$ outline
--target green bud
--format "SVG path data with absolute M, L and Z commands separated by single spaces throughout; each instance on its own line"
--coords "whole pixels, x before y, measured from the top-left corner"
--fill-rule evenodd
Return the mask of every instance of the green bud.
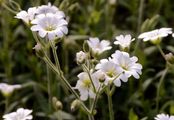
M 71 104 L 71 111 L 75 111 L 75 109 L 77 109 L 80 105 L 80 101 L 78 99 L 74 100 Z
M 171 53 L 169 53 L 165 55 L 165 58 L 169 63 L 174 64 L 174 55 Z
M 52 103 L 53 107 L 57 110 L 59 110 L 63 109 L 63 105 L 61 101 L 60 101 L 55 97 L 52 98 Z

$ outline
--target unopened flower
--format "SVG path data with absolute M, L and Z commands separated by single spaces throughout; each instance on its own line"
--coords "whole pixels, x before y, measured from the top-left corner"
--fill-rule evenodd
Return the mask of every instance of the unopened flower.
M 121 87 L 121 83 L 120 79 L 118 79 L 120 74 L 123 72 L 123 71 L 120 66 L 116 65 L 113 61 L 105 59 L 101 59 L 103 60 L 100 60 L 100 63 L 96 65 L 96 69 L 97 69 L 103 72 L 104 74 L 105 72 L 105 82 L 104 82 L 106 86 L 109 82 L 109 84 L 113 82 L 115 85 L 119 87 L 120 85 Z
M 10 113 L 3 116 L 4 120 L 32 120 L 32 118 L 33 118 L 31 114 L 32 112 L 32 110 L 24 109 L 25 108 L 21 108 L 17 109 L 17 110 L 18 111 Z
M 19 89 L 23 86 L 19 85 L 11 85 L 4 83 L 0 83 L 0 90 L 5 97 L 7 97 L 12 94 L 15 89 Z
M 100 41 L 99 38 L 89 38 L 89 40 L 87 42 L 89 46 L 92 50 L 93 53 L 96 54 L 100 54 L 107 50 L 109 50 L 113 47 L 110 46 L 110 42 L 106 40 L 104 40 Z
M 95 97 L 95 95 L 93 87 L 89 76 L 88 73 L 84 72 L 80 73 L 78 76 L 79 80 L 78 80 L 76 85 L 75 88 L 76 89 L 78 89 L 80 93 L 80 99 L 85 101 L 86 99 L 87 101 L 88 97 L 93 98 Z M 95 80 L 94 79 L 93 75 L 91 73 L 92 80 L 93 82 L 95 87 L 97 88 L 99 81 Z
M 78 64 L 80 64 L 84 63 L 87 57 L 87 54 L 82 51 L 81 51 L 77 53 L 76 54 L 76 60 Z
M 143 39 L 143 41 L 149 41 L 149 39 L 152 43 L 156 43 L 160 42 L 160 39 L 164 37 L 166 37 L 170 34 L 172 34 L 172 28 L 160 28 L 162 29 L 157 29 L 152 31 L 143 33 L 138 36 L 138 38 Z
M 132 76 L 137 79 L 139 79 L 139 75 L 143 74 L 142 73 L 142 65 L 138 63 L 136 63 L 138 60 L 138 58 L 134 56 L 132 57 L 130 57 L 128 53 L 119 51 L 118 49 L 113 55 L 112 53 L 112 61 L 117 65 L 121 67 L 124 72 L 121 74 L 119 78 L 125 82 L 127 82 L 128 78 L 131 76 Z
M 37 8 L 35 7 L 31 7 L 33 8 L 30 8 L 26 11 L 23 10 L 16 14 L 18 15 L 14 16 L 16 17 L 14 18 L 21 19 L 27 24 L 28 24 L 34 19 L 35 15 L 37 12 Z
M 174 33 L 173 32 L 172 37 L 174 37 Z
M 46 14 L 42 14 L 38 15 L 36 19 L 35 19 L 30 23 L 34 24 L 31 28 L 32 31 L 38 31 L 39 36 L 43 38 L 46 37 L 48 37 L 49 40 L 54 40 L 56 37 L 61 38 L 66 34 L 68 33 L 67 24 L 68 24 L 66 20 L 59 14 L 56 14 L 48 13 Z
M 129 48 L 130 45 L 132 41 L 136 40 L 134 39 L 133 38 L 132 40 L 131 35 L 124 35 L 126 36 L 121 35 L 119 36 L 117 36 L 115 37 L 116 41 L 115 40 L 114 44 L 119 45 L 120 45 L 122 49 Z
M 174 116 L 170 116 L 167 114 L 165 114 L 161 113 L 163 114 L 159 114 L 153 119 L 158 120 L 174 120 Z
M 174 64 L 174 55 L 171 53 L 169 53 L 165 55 L 165 58 L 169 63 Z

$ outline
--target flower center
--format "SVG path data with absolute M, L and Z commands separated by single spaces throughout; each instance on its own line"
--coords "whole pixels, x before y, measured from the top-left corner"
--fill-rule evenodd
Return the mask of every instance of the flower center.
M 56 27 L 52 25 L 47 25 L 45 28 L 46 31 L 52 31 L 56 29 Z
M 113 70 L 109 70 L 111 71 L 106 72 L 107 75 L 112 78 L 113 76 L 114 78 L 115 74 Z
M 83 83 L 84 87 L 85 87 L 89 88 L 91 84 L 91 81 L 88 79 L 84 80 Z

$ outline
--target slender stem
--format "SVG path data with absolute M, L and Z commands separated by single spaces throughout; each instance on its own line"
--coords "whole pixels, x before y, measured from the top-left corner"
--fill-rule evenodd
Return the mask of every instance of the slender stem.
M 48 95 L 49 106 L 48 104 L 49 107 L 49 110 L 51 110 L 52 101 L 51 98 L 52 100 L 51 87 L 51 77 L 50 73 L 51 75 L 50 69 L 48 64 L 46 64 L 47 78 L 47 83 Z M 50 52 L 48 49 L 47 54 L 47 56 L 50 57 L 50 53 L 48 52 Z
M 55 59 L 56 66 L 60 71 L 61 67 L 60 69 L 60 64 L 58 58 L 55 46 L 53 43 L 53 41 L 50 41 L 50 43 L 53 53 L 53 55 Z
M 164 59 L 167 60 L 165 58 L 165 54 L 162 49 L 160 45 L 157 45 L 157 47 Z
M 5 111 L 6 113 L 9 106 L 9 97 L 7 97 L 9 96 L 5 97 Z
M 159 102 L 160 90 L 165 77 L 168 70 L 167 66 L 165 70 L 164 70 L 159 82 L 159 83 L 157 87 L 156 101 L 156 112 L 158 113 L 159 106 Z
M 83 67 L 86 71 L 92 84 L 94 91 L 96 94 L 96 89 L 94 83 L 92 79 L 92 77 L 90 73 L 90 71 L 87 67 L 86 65 L 82 65 Z
M 5 4 L 3 2 L 2 6 L 9 11 L 14 14 L 15 14 L 19 13 L 13 10 Z
M 88 119 L 91 120 L 95 120 L 93 116 L 90 114 L 88 114 Z
M 108 86 L 107 90 L 107 94 L 108 102 L 109 112 L 110 120 L 114 120 L 114 113 L 113 108 L 112 97 L 110 93 L 110 87 Z
M 91 114 L 95 113 L 94 112 L 95 107 L 99 96 L 100 94 L 100 88 L 102 87 L 101 83 L 100 85 L 97 92 L 91 107 Z
M 117 86 L 113 85 L 111 90 L 110 91 L 110 95 L 112 96 L 115 91 L 116 87 Z
M 74 94 L 76 98 L 80 100 L 82 107 L 85 111 L 86 112 L 88 113 L 86 114 L 90 114 L 90 111 L 89 110 L 82 101 L 81 101 L 79 96 L 71 86 L 63 75 L 61 71 L 60 73 L 60 70 L 57 70 L 57 69 L 51 61 L 46 55 L 43 59 L 44 60 L 46 64 L 48 64 L 51 69 L 56 73 L 56 76 L 57 74 L 59 78 L 63 81 L 67 88 L 69 90 Z

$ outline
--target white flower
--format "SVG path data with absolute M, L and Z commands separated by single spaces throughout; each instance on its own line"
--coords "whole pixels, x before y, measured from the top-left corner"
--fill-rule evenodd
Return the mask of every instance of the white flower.
M 55 6 L 53 5 L 52 7 L 51 3 L 48 3 L 48 5 L 42 5 L 37 8 L 37 12 L 38 14 L 42 14 L 53 13 L 54 14 L 60 10 Z
M 33 116 L 32 118 L 32 115 L 30 115 L 32 112 L 32 110 L 25 109 L 21 108 L 20 108 L 15 112 L 14 112 L 7 114 L 3 116 L 4 120 L 32 120 Z
M 35 7 L 31 7 L 33 8 L 30 8 L 26 11 L 23 10 L 18 13 L 17 14 L 15 17 L 16 18 L 21 19 L 27 24 L 29 24 L 31 20 L 32 21 L 34 19 L 35 15 L 37 12 L 37 8 Z
M 106 40 L 103 40 L 100 42 L 99 38 L 89 38 L 89 40 L 87 42 L 89 46 L 92 50 L 94 54 L 100 54 L 107 50 L 109 50 L 113 47 L 110 46 L 110 42 Z
M 163 114 L 158 114 L 155 118 L 155 120 L 174 120 L 174 116 L 170 116 L 166 114 L 161 113 Z
M 15 89 L 19 89 L 23 86 L 19 85 L 9 85 L 5 83 L 0 83 L 0 90 L 4 96 L 10 96 L 8 95 L 12 94 L 12 93 Z
M 80 63 L 84 63 L 84 62 L 87 57 L 86 53 L 83 52 L 83 51 L 79 51 L 81 52 L 76 53 L 76 59 L 77 63 L 82 64 Z
M 76 85 L 75 88 L 76 89 L 78 89 L 80 93 L 80 99 L 85 101 L 86 99 L 87 101 L 88 97 L 93 98 L 95 98 L 95 95 L 93 87 L 89 76 L 88 73 L 84 72 L 80 73 L 78 76 L 79 80 L 78 80 Z M 99 81 L 95 80 L 95 79 L 93 75 L 91 75 L 94 85 L 96 88 L 97 89 L 99 85 Z
M 55 14 L 49 13 L 45 14 L 42 14 L 38 15 L 36 19 L 35 19 L 30 23 L 34 24 L 31 28 L 32 31 L 38 31 L 40 37 L 48 37 L 49 40 L 54 40 L 56 37 L 61 38 L 66 34 L 68 33 L 67 24 L 68 24 L 66 20 L 64 19 L 62 15 L 58 13 Z
M 105 82 L 104 80 L 105 85 L 108 85 L 108 83 L 112 83 L 113 82 L 116 86 L 120 87 L 118 86 L 121 86 L 121 82 L 119 78 L 120 75 L 123 71 L 120 66 L 116 65 L 113 61 L 105 59 L 101 59 L 103 60 L 100 60 L 100 63 L 96 65 L 96 69 L 98 69 L 98 70 L 103 72 L 104 74 L 105 72 Z
M 142 73 L 142 65 L 138 63 L 136 63 L 138 60 L 138 58 L 134 56 L 132 57 L 130 57 L 128 53 L 119 51 L 118 49 L 113 55 L 112 53 L 112 61 L 116 64 L 121 67 L 124 72 L 122 72 L 124 73 L 120 75 L 120 79 L 124 81 L 125 82 L 127 81 L 130 76 L 132 76 L 136 78 L 137 79 L 139 79 L 139 75 L 143 74 Z
M 129 47 L 132 41 L 136 40 L 134 39 L 133 38 L 132 40 L 131 35 L 124 35 L 126 36 L 120 35 L 121 36 L 116 36 L 115 39 L 118 40 L 114 42 L 114 44 L 122 46 L 120 47 L 124 49 Z
M 157 40 L 158 39 L 168 36 L 170 34 L 172 34 L 172 28 L 160 28 L 162 29 L 157 29 L 152 31 L 143 33 L 138 36 L 138 38 L 143 39 L 143 41 L 150 41 L 148 40 L 152 41 L 152 42 Z

